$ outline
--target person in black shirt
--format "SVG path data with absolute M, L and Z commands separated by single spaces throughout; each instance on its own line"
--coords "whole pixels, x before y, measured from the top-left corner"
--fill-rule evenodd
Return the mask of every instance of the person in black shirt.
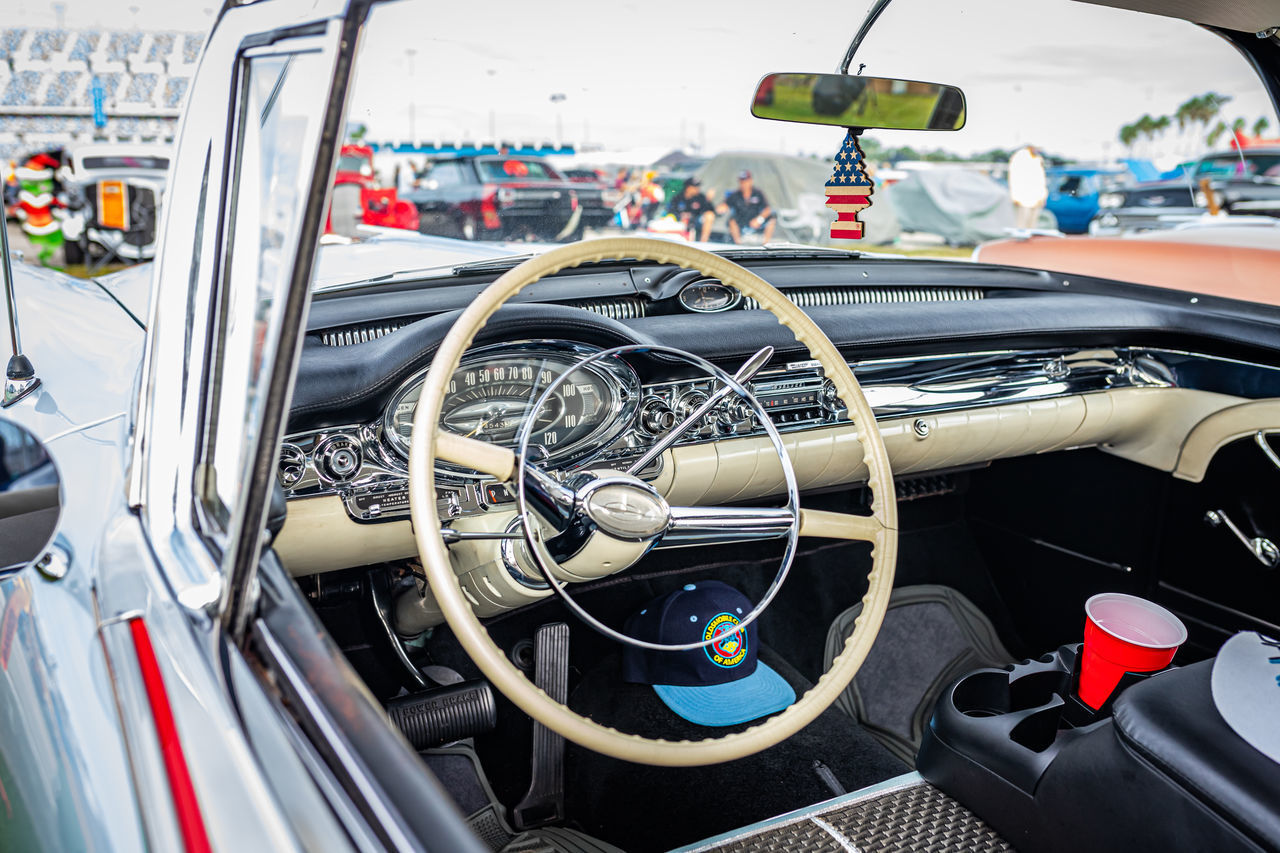
M 725 203 L 718 208 L 719 213 L 729 213 L 729 230 L 734 243 L 738 244 L 742 243 L 742 233 L 746 230 L 761 231 L 763 242 L 770 242 L 776 224 L 774 214 L 763 193 L 754 188 L 751 171 L 744 170 L 739 173 L 739 189 L 727 197 Z
M 669 209 L 688 230 L 702 242 L 708 241 L 716 215 L 714 205 L 700 189 L 701 184 L 698 178 L 692 176 L 684 184 L 679 195 L 670 202 Z

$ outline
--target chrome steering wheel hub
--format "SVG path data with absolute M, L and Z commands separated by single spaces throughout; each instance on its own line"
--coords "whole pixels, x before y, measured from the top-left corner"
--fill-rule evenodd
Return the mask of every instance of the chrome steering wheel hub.
M 655 540 L 668 529 L 671 523 L 671 512 L 668 503 L 653 487 L 630 475 L 621 475 L 613 477 L 600 477 L 590 482 L 579 491 L 578 499 L 582 514 L 601 531 L 620 540 L 638 542 Z
M 676 348 L 653 345 L 623 345 L 585 356 L 549 382 L 530 410 L 537 411 L 573 373 L 600 360 L 615 358 L 627 353 L 658 353 L 686 362 L 710 374 L 719 385 L 706 401 L 660 436 L 651 448 L 625 472 L 583 470 L 562 482 L 535 461 L 539 448 L 531 445 L 532 419 L 526 419 L 518 431 L 515 476 L 517 513 L 524 536 L 525 554 L 554 594 L 590 628 L 621 643 L 657 651 L 685 651 L 710 646 L 717 638 L 686 644 L 653 644 L 613 629 L 592 616 L 568 594 L 565 582 L 590 580 L 618 573 L 630 567 L 661 542 L 680 544 L 786 538 L 778 572 L 760 600 L 740 624 L 746 628 L 769 606 L 788 574 L 797 549 L 800 524 L 799 490 L 792 464 L 773 421 L 749 389 L 748 379 L 766 365 L 773 351 L 769 346 L 754 354 L 733 376 L 697 355 Z M 784 507 L 672 507 L 658 491 L 635 475 L 719 402 L 733 395 L 763 426 L 778 457 L 787 498 Z

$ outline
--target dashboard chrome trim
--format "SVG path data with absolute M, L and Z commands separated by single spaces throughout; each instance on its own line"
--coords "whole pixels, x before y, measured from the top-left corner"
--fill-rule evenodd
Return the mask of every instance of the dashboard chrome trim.
M 968 353 L 869 359 L 851 363 L 878 418 L 907 417 L 1091 393 L 1120 388 L 1180 387 L 1252 397 L 1280 395 L 1280 368 L 1177 350 L 1123 347 L 1090 349 L 996 350 Z M 282 448 L 282 461 L 296 468 L 301 458 L 304 471 L 286 490 L 289 499 L 334 494 L 341 496 L 351 518 L 364 523 L 407 518 L 407 466 L 390 448 L 384 434 L 385 415 L 373 423 L 328 428 L 289 436 Z M 627 405 L 617 407 L 615 427 L 601 443 L 583 449 L 586 458 L 558 463 L 564 475 L 585 467 L 625 469 L 656 440 L 642 422 L 641 401 L 661 400 L 678 412 L 682 397 L 707 392 L 708 379 L 698 378 L 638 384 Z M 807 400 L 816 388 L 822 392 L 815 404 L 776 406 L 775 426 L 783 434 L 836 425 L 847 420 L 845 410 L 814 363 L 801 361 L 761 372 L 750 385 L 759 396 L 798 390 Z M 490 484 L 446 471 L 437 479 L 441 517 L 458 518 L 512 505 Z M 340 434 L 357 438 L 364 456 L 359 474 L 345 484 L 326 479 L 315 465 L 314 450 L 327 439 Z M 738 418 L 739 411 L 717 409 L 675 444 L 680 447 L 732 438 L 761 436 L 765 432 L 754 417 Z M 653 480 L 662 470 L 659 465 L 640 473 L 643 479 Z M 1224 385 L 1244 369 L 1243 387 Z

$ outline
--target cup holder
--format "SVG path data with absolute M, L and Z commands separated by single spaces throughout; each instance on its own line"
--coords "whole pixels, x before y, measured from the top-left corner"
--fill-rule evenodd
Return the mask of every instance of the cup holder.
M 1062 745 L 1077 725 L 1087 725 L 1095 720 L 1077 720 L 1072 712 L 1072 677 L 1079 647 L 1065 646 L 1053 654 L 1000 669 L 980 669 L 961 678 L 937 705 L 931 729 L 937 738 L 962 755 L 1023 790 L 1030 791 Z
M 960 681 L 954 688 L 951 695 L 952 705 L 964 716 L 977 718 L 994 717 L 1041 707 L 1053 702 L 1054 698 L 1064 696 L 1069 688 L 1070 673 L 1050 670 L 1022 674 L 993 670 L 982 670 L 971 674 Z
M 952 701 L 956 709 L 965 716 L 978 718 L 999 716 L 1010 711 L 1011 692 L 1008 674 L 1002 671 L 985 670 L 974 673 L 960 681 L 952 691 Z
M 1010 711 L 1027 710 L 1048 704 L 1056 697 L 1064 697 L 1068 695 L 1070 684 L 1070 673 L 1054 669 L 1028 673 L 1012 679 L 1008 686 L 1010 694 Z
M 1012 741 L 1036 753 L 1043 753 L 1054 744 L 1058 736 L 1062 719 L 1062 702 L 1037 711 L 1025 717 L 1013 727 L 1008 736 Z

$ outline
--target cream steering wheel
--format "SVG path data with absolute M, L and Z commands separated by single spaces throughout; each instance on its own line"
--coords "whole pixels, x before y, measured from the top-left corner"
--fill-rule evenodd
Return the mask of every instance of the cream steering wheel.
M 535 257 L 506 272 L 477 297 L 454 324 L 434 358 L 422 388 L 414 419 L 410 450 L 410 508 L 417 545 L 430 587 L 452 631 L 475 663 L 499 691 L 530 716 L 582 747 L 622 760 L 661 766 L 699 766 L 738 759 L 771 747 L 798 732 L 829 707 L 851 681 L 865 659 L 880 628 L 892 590 L 897 548 L 897 514 L 888 456 L 871 409 L 850 368 L 824 333 L 804 312 L 763 279 L 725 258 L 679 243 L 643 238 L 608 238 L 565 245 Z M 743 731 L 697 741 L 670 741 L 623 733 L 577 714 L 536 687 L 493 642 L 461 591 L 440 531 L 434 477 L 436 459 L 460 465 L 509 483 L 516 471 L 514 451 L 437 429 L 449 380 L 476 334 L 497 309 L 528 285 L 548 275 L 586 262 L 625 259 L 677 265 L 713 277 L 753 298 L 778 318 L 821 364 L 850 413 L 863 451 L 872 493 L 871 516 L 800 509 L 799 535 L 871 542 L 873 562 L 862 610 L 843 649 L 817 683 L 785 711 Z

